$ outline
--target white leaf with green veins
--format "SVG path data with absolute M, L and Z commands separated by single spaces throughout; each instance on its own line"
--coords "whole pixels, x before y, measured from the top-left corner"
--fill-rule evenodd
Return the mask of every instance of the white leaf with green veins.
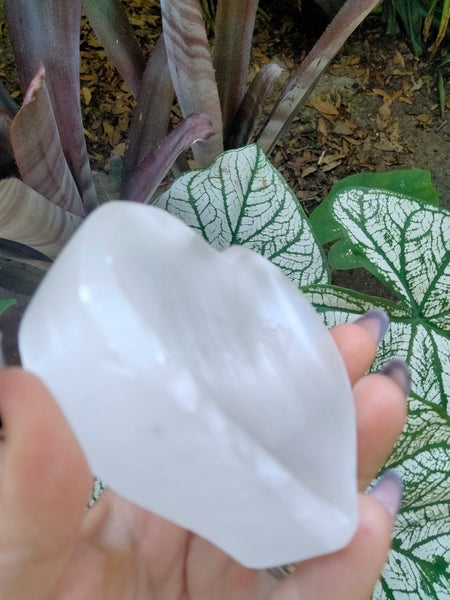
M 377 305 L 389 312 L 391 324 L 374 364 L 374 371 L 392 357 L 404 358 L 411 366 L 413 379 L 408 422 L 405 432 L 385 466 L 396 468 L 403 478 L 405 487 L 404 500 L 394 534 L 393 548 L 382 577 L 374 593 L 374 600 L 444 600 L 450 597 L 450 424 L 448 398 L 450 394 L 450 213 L 434 206 L 436 196 L 423 172 L 404 172 L 376 175 L 364 174 L 340 183 L 316 211 L 312 221 L 321 243 L 338 240 L 328 253 L 331 267 L 340 269 L 363 267 L 376 276 L 399 301 L 386 300 L 328 285 L 328 276 L 320 251 L 303 212 L 284 181 L 256 146 L 252 146 L 220 155 L 209 169 L 193 171 L 180 177 L 158 203 L 193 227 L 216 248 L 225 248 L 233 244 L 246 245 L 279 265 L 289 277 L 302 287 L 329 326 L 350 321 Z M 407 196 L 409 186 L 425 202 Z M 402 189 L 402 195 L 391 190 Z
M 329 282 L 329 276 L 323 254 L 312 233 L 306 216 L 297 199 L 277 170 L 272 166 L 259 147 L 253 145 L 236 150 L 232 150 L 219 155 L 209 168 L 187 172 L 178 178 L 167 192 L 158 198 L 156 205 L 166 209 L 196 230 L 215 248 L 221 250 L 235 244 L 246 246 L 262 255 L 281 268 L 284 273 L 299 286 Z
M 376 276 L 399 301 L 397 303 L 330 286 L 312 286 L 305 291 L 328 325 L 354 320 L 356 316 L 375 306 L 383 307 L 390 315 L 391 325 L 380 347 L 373 369 L 377 370 L 390 358 L 399 357 L 407 361 L 412 370 L 412 387 L 407 425 L 403 435 L 385 466 L 396 469 L 404 480 L 404 497 L 400 514 L 395 527 L 393 544 L 388 563 L 374 593 L 373 600 L 442 600 L 450 598 L 450 283 L 450 212 L 386 189 L 377 189 L 372 175 L 370 188 L 354 186 L 355 178 L 347 189 L 342 181 L 311 217 L 322 242 L 337 240 L 328 255 L 333 268 L 352 268 L 363 267 Z M 358 175 L 360 184 L 365 177 Z
M 442 600 L 450 597 L 450 500 L 449 496 L 450 430 L 449 419 L 442 409 L 417 398 L 413 394 L 410 400 L 408 424 L 400 441 L 397 445 L 386 466 L 397 470 L 404 482 L 404 498 L 401 511 L 395 526 L 393 545 L 389 562 L 375 591 L 374 600 L 398 600 L 404 598 L 422 600 Z

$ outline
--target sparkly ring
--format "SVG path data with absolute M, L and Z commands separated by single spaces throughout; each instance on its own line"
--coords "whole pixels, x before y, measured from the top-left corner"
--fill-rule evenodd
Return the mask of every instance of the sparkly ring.
M 87 508 L 91 508 L 97 501 L 101 495 L 105 487 L 101 479 L 97 477 L 93 476 L 93 485 L 91 494 L 87 504 Z
M 266 570 L 274 577 L 279 580 L 283 579 L 288 576 L 295 572 L 296 568 L 295 564 L 291 563 L 286 565 L 270 568 Z

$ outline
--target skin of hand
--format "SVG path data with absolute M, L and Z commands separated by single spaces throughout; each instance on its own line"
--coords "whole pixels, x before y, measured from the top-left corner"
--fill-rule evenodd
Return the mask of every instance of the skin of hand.
M 350 544 L 338 552 L 300 563 L 295 573 L 279 581 L 268 572 L 244 568 L 206 541 L 183 529 L 126 501 L 107 488 L 92 509 L 85 509 L 92 487 L 92 475 L 78 443 L 53 398 L 38 378 L 16 367 L 0 371 L 0 412 L 2 419 L 2 440 L 0 444 L 0 598 L 13 600 L 368 600 L 387 557 L 394 518 L 377 498 L 363 493 L 387 458 L 403 427 L 406 413 L 405 393 L 394 379 L 383 374 L 364 375 L 375 357 L 376 343 L 371 333 L 356 323 L 334 327 L 332 334 L 342 355 L 354 390 L 358 445 L 358 476 L 360 492 L 360 517 L 358 530 Z

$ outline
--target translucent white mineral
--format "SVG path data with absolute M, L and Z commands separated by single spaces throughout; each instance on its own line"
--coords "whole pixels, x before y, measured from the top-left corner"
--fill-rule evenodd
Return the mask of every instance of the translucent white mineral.
M 18 335 L 23 366 L 40 375 L 55 395 L 87 455 L 92 471 L 122 496 L 205 537 L 247 567 L 271 567 L 334 551 L 347 544 L 355 531 L 357 518 L 355 422 L 351 391 L 342 361 L 327 329 L 306 299 L 274 265 L 247 249 L 236 246 L 219 253 L 176 218 L 157 208 L 122 202 L 111 202 L 96 210 L 79 229 L 50 270 L 27 309 Z

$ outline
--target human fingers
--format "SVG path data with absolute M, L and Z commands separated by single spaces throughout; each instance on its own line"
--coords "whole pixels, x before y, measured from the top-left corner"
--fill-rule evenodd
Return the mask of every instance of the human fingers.
M 375 487 L 371 495 L 361 495 L 359 508 L 360 518 L 357 532 L 348 546 L 341 550 L 332 554 L 308 560 L 300 564 L 295 572 L 282 581 L 269 600 L 291 600 L 295 598 L 302 600 L 369 600 L 386 561 L 390 545 L 392 529 L 401 499 L 401 482 L 395 474 L 388 472 Z
M 358 475 L 358 483 L 360 491 L 364 491 L 386 461 L 401 433 L 406 419 L 407 408 L 406 399 L 410 389 L 410 376 L 409 369 L 403 361 L 397 360 L 391 360 L 378 373 L 369 375 L 362 378 L 356 383 L 353 389 L 354 393 L 357 437 Z
M 66 552 L 74 541 L 80 528 L 92 482 L 88 467 L 81 450 L 64 417 L 49 392 L 38 378 L 18 368 L 11 368 L 0 371 L 0 410 L 3 440 L 1 444 L 0 457 L 0 597 L 17 598 L 40 597 L 38 592 L 58 574 L 58 568 Z M 8 581 L 3 576 L 6 560 Z M 35 596 L 29 596 L 34 587 Z M 20 576 L 14 579 L 16 571 Z M 9 589 L 6 597 L 4 589 Z
M 389 323 L 387 315 L 382 311 L 376 309 L 370 311 L 352 323 L 332 328 L 332 334 L 341 353 L 353 386 L 357 432 L 358 454 L 358 481 L 361 492 L 369 484 L 386 460 L 403 428 L 406 416 L 406 397 L 409 392 L 410 376 L 408 368 L 402 361 L 396 360 L 390 361 L 379 373 L 362 377 L 370 366 L 375 356 L 377 347 L 386 332 Z
M 376 355 L 377 347 L 387 330 L 389 323 L 388 317 L 384 311 L 377 309 L 373 309 L 351 323 L 339 325 L 331 329 L 331 333 L 343 359 L 346 368 L 352 385 L 369 369 Z

